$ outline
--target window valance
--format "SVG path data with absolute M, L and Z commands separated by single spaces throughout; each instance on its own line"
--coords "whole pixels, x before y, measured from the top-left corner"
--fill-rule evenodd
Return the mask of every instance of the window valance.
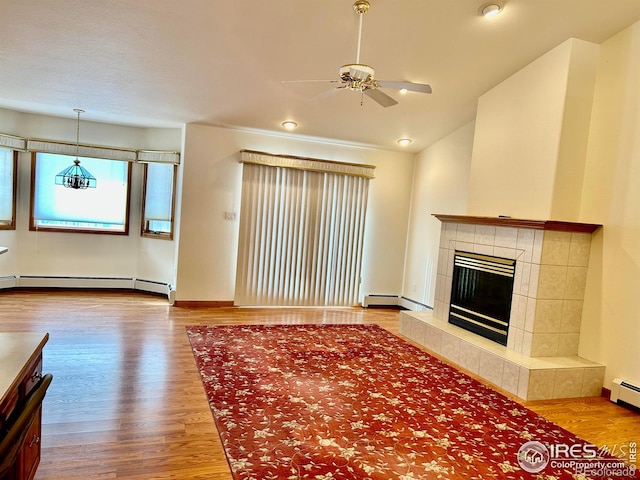
M 349 163 L 311 158 L 286 155 L 272 154 L 257 151 L 247 150 L 241 150 L 240 163 L 246 163 L 305 170 L 311 171 L 369 178 L 374 178 L 374 174 L 375 166 L 362 164 Z
M 163 163 L 180 164 L 180 152 L 173 151 L 132 149 L 84 144 L 80 143 L 78 146 L 74 143 L 65 142 L 53 140 L 25 138 L 17 136 L 0 133 L 0 148 L 9 148 L 15 150 L 67 155 L 76 155 L 76 148 L 79 157 L 83 157 L 146 163 Z
M 26 151 L 26 139 L 21 137 L 0 133 L 0 147 L 8 148 L 13 150 Z

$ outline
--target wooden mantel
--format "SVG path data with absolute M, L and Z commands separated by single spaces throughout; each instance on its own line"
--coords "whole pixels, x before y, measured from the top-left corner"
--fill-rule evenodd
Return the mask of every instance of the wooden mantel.
M 569 232 L 592 233 L 602 226 L 601 224 L 594 224 L 549 220 L 518 219 L 509 217 L 494 217 L 472 216 L 460 215 L 432 214 L 443 223 L 461 223 L 481 225 L 488 225 L 506 227 L 527 228 L 541 230 L 564 231 Z

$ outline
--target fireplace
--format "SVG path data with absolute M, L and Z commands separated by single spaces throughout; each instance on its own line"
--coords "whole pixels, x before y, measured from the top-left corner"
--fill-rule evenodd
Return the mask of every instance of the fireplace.
M 515 271 L 515 260 L 455 250 L 451 297 L 448 322 L 503 345 L 507 344 Z
M 437 215 L 442 222 L 433 311 L 400 311 L 400 333 L 464 369 L 525 400 L 597 396 L 602 393 L 605 366 L 578 356 L 582 310 L 591 245 L 591 236 L 601 225 L 557 221 L 447 215 Z M 474 306 L 475 296 L 492 301 L 498 297 L 508 297 L 509 286 L 484 286 L 485 275 L 497 268 L 511 269 L 516 273 L 506 282 L 511 282 L 512 295 L 500 308 L 493 305 Z M 506 324 L 495 322 L 488 325 L 502 331 L 502 339 L 498 343 L 469 331 L 488 317 L 501 320 L 508 304 L 510 308 Z M 454 323 L 461 317 L 472 319 L 462 328 Z M 469 281 L 469 277 L 482 276 L 479 283 Z M 500 267 L 484 264 L 484 260 L 499 263 Z M 468 263 L 478 263 L 480 267 L 468 268 Z

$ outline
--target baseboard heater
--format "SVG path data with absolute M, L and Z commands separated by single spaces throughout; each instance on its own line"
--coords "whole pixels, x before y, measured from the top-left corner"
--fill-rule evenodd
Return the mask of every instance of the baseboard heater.
M 618 378 L 614 378 L 612 385 L 610 399 L 612 402 L 623 405 L 635 407 L 636 409 L 640 409 L 640 386 L 634 385 Z
M 398 295 L 389 295 L 371 294 L 364 296 L 363 307 L 376 306 L 398 306 Z
M 17 287 L 28 288 L 64 288 L 109 289 L 129 289 L 162 294 L 166 295 L 171 300 L 173 289 L 171 285 L 166 283 L 136 278 L 106 277 L 40 276 L 19 276 L 15 277 L 0 277 L 0 288 L 13 288 Z

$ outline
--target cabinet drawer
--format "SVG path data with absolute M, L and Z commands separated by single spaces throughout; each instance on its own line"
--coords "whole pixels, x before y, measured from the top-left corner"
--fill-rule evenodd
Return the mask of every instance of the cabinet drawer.
M 24 398 L 29 394 L 42 378 L 42 356 L 40 355 L 30 364 L 26 374 L 22 382 L 21 387 L 21 397 Z
M 32 422 L 28 429 L 21 452 L 20 457 L 21 473 L 22 471 L 21 479 L 30 480 L 35 476 L 35 472 L 40 461 L 41 444 L 41 406 L 35 414 Z

